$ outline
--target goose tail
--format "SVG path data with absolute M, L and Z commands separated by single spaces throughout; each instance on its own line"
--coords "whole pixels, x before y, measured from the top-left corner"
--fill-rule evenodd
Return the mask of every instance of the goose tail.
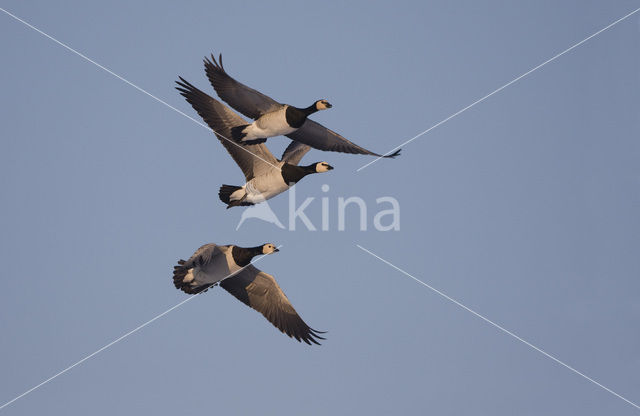
M 242 189 L 242 187 L 238 186 L 226 185 L 224 184 L 220 187 L 219 192 L 219 199 L 223 202 L 228 205 L 232 202 L 231 199 L 231 195 L 235 192 Z
M 197 286 L 194 286 L 191 284 L 194 279 L 193 268 L 190 269 L 184 266 L 185 260 L 178 260 L 178 265 L 174 266 L 173 277 L 174 286 L 178 289 L 188 294 L 197 294 L 201 292 L 205 292 L 214 285 L 209 284 L 205 284 Z
M 266 142 L 267 138 L 246 138 L 250 135 L 246 131 L 250 124 L 245 124 L 243 125 L 235 126 L 230 129 L 231 133 L 231 139 L 235 142 L 244 145 L 251 145 L 258 144 Z
M 231 133 L 231 139 L 238 143 L 242 143 L 244 138 L 246 137 L 246 133 L 244 131 L 249 125 L 250 124 L 245 124 L 243 125 L 235 126 L 230 129 Z
M 174 286 L 178 289 L 188 293 L 190 292 L 190 281 L 188 276 L 189 272 L 188 268 L 184 266 L 185 260 L 178 260 L 178 265 L 174 266 L 173 276 L 173 280 Z

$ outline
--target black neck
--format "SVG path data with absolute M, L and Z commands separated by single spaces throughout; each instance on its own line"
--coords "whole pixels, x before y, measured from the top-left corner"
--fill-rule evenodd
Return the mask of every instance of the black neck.
M 285 183 L 288 185 L 294 183 L 296 183 L 304 177 L 310 174 L 317 173 L 316 168 L 316 164 L 312 164 L 307 166 L 298 166 L 285 163 L 281 170 L 281 174 Z
M 300 109 L 306 116 L 308 116 L 318 111 L 317 106 L 316 108 L 316 103 L 315 103 L 310 106 L 306 108 Z
M 263 254 L 263 247 L 261 246 L 246 248 L 235 246 L 233 246 L 232 251 L 232 255 L 235 262 L 238 266 L 243 267 L 249 264 L 255 256 Z
M 294 128 L 300 128 L 304 123 L 309 115 L 314 113 L 318 111 L 314 102 L 314 104 L 306 108 L 299 108 L 291 106 L 288 106 L 285 115 L 288 125 Z

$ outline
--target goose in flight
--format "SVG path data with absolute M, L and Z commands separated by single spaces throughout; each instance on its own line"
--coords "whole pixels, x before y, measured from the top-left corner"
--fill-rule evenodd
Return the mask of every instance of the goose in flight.
M 219 197 L 222 202 L 226 203 L 228 207 L 254 205 L 269 199 L 287 190 L 304 177 L 310 174 L 326 172 L 334 168 L 325 162 L 319 162 L 306 166 L 297 166 L 303 156 L 310 150 L 309 146 L 302 143 L 293 141 L 285 150 L 280 161 L 276 159 L 264 143 L 244 145 L 237 144 L 229 139 L 232 129 L 247 123 L 238 114 L 180 77 L 177 89 L 186 99 L 210 127 L 245 175 L 246 183 L 242 186 L 222 185 L 219 191 Z
M 218 245 L 211 243 L 202 246 L 187 260 L 179 260 L 178 265 L 174 266 L 173 279 L 176 288 L 188 294 L 197 294 L 206 291 L 213 286 L 218 284 L 243 303 L 259 312 L 280 331 L 300 342 L 319 344 L 318 339 L 326 339 L 319 335 L 325 333 L 310 328 L 297 313 L 288 299 L 275 280 L 273 276 L 261 271 L 249 263 L 255 256 L 275 253 L 279 251 L 275 245 L 268 243 L 260 246 L 247 248 L 231 245 Z
M 317 101 L 310 107 L 303 109 L 279 103 L 271 98 L 237 81 L 227 74 L 223 66 L 221 54 L 218 60 L 211 54 L 211 60 L 205 57 L 204 62 L 206 75 L 219 97 L 237 111 L 256 121 L 251 124 L 238 125 L 232 133 L 231 138 L 251 143 L 264 142 L 269 136 L 284 135 L 295 141 L 308 145 L 319 150 L 370 155 L 379 157 L 383 156 L 366 149 L 352 142 L 335 132 L 307 118 L 308 115 L 320 110 L 331 108 L 331 104 L 324 100 Z M 392 158 L 400 154 L 400 149 L 395 152 L 383 157 Z
M 234 127 L 232 130 L 232 137 L 236 142 L 251 143 L 261 143 L 265 142 L 267 138 L 292 133 L 299 129 L 306 121 L 308 116 L 318 111 L 324 110 L 333 107 L 327 100 L 322 99 L 317 101 L 310 106 L 305 108 L 299 108 L 288 105 L 284 105 L 274 111 L 266 113 L 262 115 L 252 123 Z

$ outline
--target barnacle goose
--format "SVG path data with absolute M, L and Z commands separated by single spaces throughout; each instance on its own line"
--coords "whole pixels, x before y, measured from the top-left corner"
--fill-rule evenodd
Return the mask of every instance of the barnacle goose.
M 301 159 L 311 149 L 308 145 L 293 141 L 285 150 L 280 161 L 276 159 L 263 143 L 246 145 L 240 145 L 230 140 L 232 128 L 247 124 L 240 116 L 220 102 L 211 97 L 180 77 L 177 89 L 200 115 L 213 131 L 245 175 L 246 183 L 242 186 L 222 185 L 219 191 L 219 197 L 221 201 L 227 204 L 227 208 L 252 205 L 265 201 L 287 190 L 304 177 L 310 174 L 326 172 L 334 168 L 325 162 L 319 162 L 306 166 L 297 166 Z
M 325 333 L 310 328 L 297 313 L 288 299 L 275 280 L 273 276 L 261 271 L 250 263 L 254 256 L 274 253 L 280 251 L 274 245 L 269 243 L 255 247 L 245 248 L 234 245 L 218 245 L 211 243 L 202 246 L 187 260 L 179 260 L 178 265 L 174 266 L 173 279 L 175 287 L 189 294 L 196 294 L 206 291 L 213 286 L 219 285 L 248 306 L 263 314 L 275 327 L 290 337 L 294 338 L 300 342 L 319 344 L 318 339 L 326 339 L 319 335 Z
M 279 103 L 271 98 L 237 81 L 227 74 L 223 66 L 221 54 L 217 61 L 212 54 L 210 59 L 204 58 L 205 71 L 209 80 L 220 98 L 237 111 L 250 118 L 256 120 L 251 124 L 238 125 L 232 132 L 232 138 L 250 143 L 264 142 L 269 136 L 284 135 L 295 141 L 306 144 L 319 150 L 371 155 L 381 157 L 381 155 L 370 151 L 352 142 L 335 132 L 307 118 L 310 113 L 332 107 L 326 100 L 319 100 L 311 106 L 305 109 L 300 109 L 284 104 Z M 392 158 L 400 154 L 400 149 L 395 152 L 384 157 Z
M 232 137 L 236 142 L 255 143 L 260 143 L 265 142 L 267 138 L 282 135 L 286 135 L 294 132 L 303 126 L 308 116 L 318 111 L 327 109 L 333 106 L 325 99 L 317 101 L 309 107 L 303 108 L 299 108 L 288 105 L 283 105 L 279 108 L 275 110 L 262 115 L 252 123 L 234 127 L 232 130 Z

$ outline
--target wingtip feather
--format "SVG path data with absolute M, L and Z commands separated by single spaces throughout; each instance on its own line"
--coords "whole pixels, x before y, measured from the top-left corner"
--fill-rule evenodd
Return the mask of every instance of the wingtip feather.
M 397 150 L 391 154 L 383 156 L 385 158 L 394 158 L 400 155 L 400 153 L 402 149 L 399 149 Z

